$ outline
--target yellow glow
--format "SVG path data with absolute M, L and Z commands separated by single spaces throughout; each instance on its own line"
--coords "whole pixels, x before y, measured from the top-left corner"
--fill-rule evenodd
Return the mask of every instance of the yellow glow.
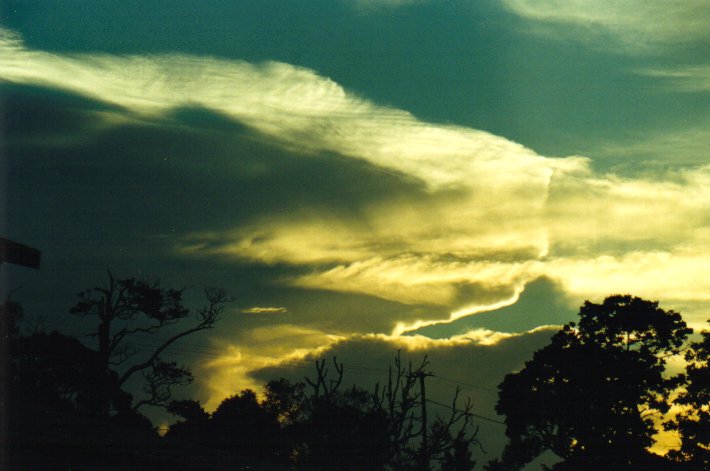
M 284 324 L 275 326 L 251 329 L 238 336 L 234 343 L 220 344 L 214 347 L 222 352 L 219 356 L 199 366 L 203 401 L 206 410 L 214 410 L 223 399 L 248 388 L 259 391 L 263 388 L 262 382 L 254 379 L 250 374 L 254 371 L 262 368 L 300 361 L 310 355 L 316 355 L 343 337 L 327 334 L 319 330 Z

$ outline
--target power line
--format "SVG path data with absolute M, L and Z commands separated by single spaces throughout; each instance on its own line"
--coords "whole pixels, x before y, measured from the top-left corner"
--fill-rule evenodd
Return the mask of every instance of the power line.
M 451 410 L 457 412 L 470 415 L 496 424 L 502 425 L 506 425 L 505 423 L 496 419 L 491 418 L 470 412 L 467 412 L 439 402 L 431 399 L 426 399 L 426 401 Z
M 449 382 L 466 386 L 467 389 L 477 389 L 483 391 L 497 394 L 499 392 L 494 389 L 482 386 L 476 385 L 462 381 L 438 375 L 433 375 L 431 377 L 443 380 Z
M 225 356 L 224 349 L 211 345 L 183 340 L 173 346 L 170 350 L 175 354 L 192 356 L 196 358 L 202 357 L 221 358 Z M 355 363 L 349 362 L 345 364 L 346 370 L 354 374 L 377 376 L 385 378 L 391 373 L 388 369 L 381 369 Z M 161 339 L 150 335 L 140 335 L 126 340 L 126 345 L 141 349 L 149 349 L 159 347 L 162 343 Z M 432 378 L 463 386 L 467 389 L 476 390 L 497 394 L 498 390 L 435 374 L 431 374 Z M 279 366 L 287 368 L 311 369 L 313 365 L 313 359 L 305 359 L 293 360 L 273 366 Z M 80 327 L 77 323 L 65 322 L 54 319 L 43 319 L 42 323 L 58 326 L 63 326 L 75 328 Z

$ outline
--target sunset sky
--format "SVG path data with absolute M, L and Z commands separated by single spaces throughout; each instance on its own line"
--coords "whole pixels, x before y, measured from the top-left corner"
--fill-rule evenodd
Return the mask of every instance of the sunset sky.
M 710 6 L 707 0 L 409 0 L 79 1 L 35 2 L 4 0 L 0 34 L 3 149 L 0 170 L 0 235 L 38 248 L 44 253 L 40 271 L 5 265 L 1 269 L 3 296 L 12 288 L 31 319 L 43 318 L 45 327 L 75 334 L 87 331 L 85 322 L 69 314 L 77 292 L 105 281 L 107 268 L 120 277 L 156 277 L 166 286 L 189 286 L 189 305 L 200 305 L 200 286 L 222 286 L 235 298 L 214 330 L 189 338 L 170 353 L 190 365 L 197 379 L 186 391 L 212 409 L 226 396 L 284 374 L 297 380 L 310 372 L 311 357 L 338 355 L 349 379 L 367 388 L 379 380 L 397 349 L 414 362 L 429 354 L 432 393 L 446 399 L 457 386 L 472 397 L 476 413 L 495 419 L 496 385 L 540 348 L 560 325 L 575 318 L 580 303 L 620 292 L 645 297 L 681 312 L 691 326 L 702 329 L 710 315 Z M 482 438 L 491 458 L 500 449 L 502 426 L 482 421 Z

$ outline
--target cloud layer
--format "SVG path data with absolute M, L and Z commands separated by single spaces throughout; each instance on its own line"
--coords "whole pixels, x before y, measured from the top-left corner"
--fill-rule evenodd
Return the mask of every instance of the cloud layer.
M 61 55 L 29 50 L 16 35 L 4 31 L 1 42 L 0 74 L 5 82 L 58 89 L 91 98 L 115 107 L 109 114 L 127 120 L 165 122 L 174 110 L 186 107 L 208 109 L 248 127 L 297 156 L 329 154 L 359 161 L 423 188 L 417 198 L 373 201 L 355 219 L 348 215 L 322 214 L 309 206 L 287 215 L 269 215 L 229 230 L 185 234 L 179 251 L 197 256 L 227 256 L 269 265 L 282 264 L 310 267 L 307 273 L 282 280 L 286 285 L 366 294 L 402 303 L 440 305 L 450 309 L 449 319 L 514 302 L 526 283 L 543 275 L 559 281 L 572 295 L 598 297 L 613 291 L 633 291 L 639 294 L 688 301 L 706 300 L 708 288 L 704 261 L 710 256 L 707 245 L 710 168 L 702 167 L 673 170 L 660 177 L 625 178 L 614 174 L 595 174 L 585 157 L 549 158 L 501 137 L 469 128 L 426 123 L 401 110 L 381 106 L 349 93 L 337 84 L 309 70 L 281 63 L 254 64 L 183 55 L 124 57 L 105 55 Z M 588 10 L 575 3 L 582 11 L 560 9 L 561 19 L 582 17 Z M 541 12 L 521 2 L 516 9 L 546 18 L 553 5 Z M 404 328 L 397 319 L 392 319 L 393 328 Z M 420 319 L 420 323 L 446 319 Z
M 564 323 L 581 301 L 620 292 L 661 300 L 663 307 L 678 309 L 697 328 L 710 316 L 710 171 L 702 144 L 708 137 L 702 126 L 683 132 L 642 136 L 635 146 L 622 145 L 607 152 L 664 155 L 663 165 L 619 173 L 598 170 L 587 156 L 549 157 L 503 137 L 468 127 L 428 122 L 406 111 L 364 98 L 310 69 L 281 62 L 255 63 L 184 54 L 132 55 L 51 53 L 27 48 L 19 36 L 5 30 L 0 37 L 0 79 L 7 88 L 24 87 L 68 95 L 75 109 L 54 115 L 38 110 L 54 131 L 47 137 L 29 112 L 21 138 L 12 135 L 12 146 L 27 146 L 48 159 L 29 162 L 23 175 L 45 175 L 44 190 L 71 197 L 53 203 L 54 221 L 89 221 L 71 228 L 73 236 L 56 253 L 82 240 L 82 256 L 91 252 L 103 265 L 106 255 L 90 242 L 97 237 L 116 250 L 115 260 L 137 259 L 149 274 L 164 256 L 162 268 L 179 273 L 178 283 L 231 283 L 240 302 L 210 339 L 209 357 L 197 366 L 202 398 L 211 407 L 240 388 L 255 387 L 281 373 L 299 379 L 312 358 L 331 353 L 352 364 L 372 368 L 389 360 L 397 348 L 414 355 L 429 353 L 439 375 L 493 389 L 505 372 L 517 367 L 545 342 L 554 328 L 546 325 Z M 510 0 L 505 4 L 532 23 L 581 27 L 587 40 L 608 34 L 625 47 L 640 52 L 654 45 L 679 43 L 678 27 L 690 14 L 686 6 L 661 15 L 657 3 L 609 3 L 605 9 L 589 2 L 529 2 Z M 658 67 L 636 71 L 667 92 L 707 93 L 707 70 L 702 67 L 679 69 Z M 553 286 L 533 301 L 541 307 L 534 317 L 511 308 L 541 283 Z M 689 40 L 706 38 L 703 27 L 693 20 L 686 25 Z M 480 411 L 492 410 L 495 394 L 479 398 Z M 66 228 L 47 223 L 40 232 L 50 234 Z M 492 316 L 515 316 L 516 320 L 492 322 Z M 129 237 L 130 257 L 118 240 Z M 437 340 L 424 336 L 439 329 Z M 150 233 L 150 243 L 137 239 Z M 633 6 L 640 15 L 627 15 Z M 44 219 L 34 213 L 35 225 Z

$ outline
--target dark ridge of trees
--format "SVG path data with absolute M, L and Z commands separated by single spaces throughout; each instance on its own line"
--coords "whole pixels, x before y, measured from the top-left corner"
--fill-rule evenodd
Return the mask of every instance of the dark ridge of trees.
M 569 323 L 552 338 L 550 344 L 534 354 L 521 371 L 507 375 L 501 384 L 497 412 L 506 416 L 506 432 L 509 442 L 501 458 L 487 465 L 489 470 L 518 469 L 548 449 L 564 460 L 551 469 L 557 470 L 614 469 L 665 469 L 672 463 L 648 452 L 656 424 L 670 408 L 673 393 L 684 381 L 686 391 L 675 402 L 689 406 L 689 412 L 680 416 L 674 424 L 685 444 L 679 453 L 671 455 L 687 469 L 707 451 L 708 415 L 701 409 L 708 406 L 707 379 L 707 333 L 704 341 L 693 346 L 685 356 L 691 361 L 686 377 L 664 377 L 666 359 L 681 352 L 691 331 L 677 312 L 660 309 L 657 303 L 626 295 L 607 297 L 600 305 L 586 301 L 580 310 L 578 323 Z
M 168 409 L 184 419 L 171 426 L 166 438 L 188 438 L 233 454 L 266 460 L 290 469 L 303 470 L 425 470 L 437 468 L 453 471 L 469 471 L 475 466 L 470 447 L 476 443 L 476 428 L 472 426 L 471 404 L 467 403 L 460 411 L 456 408 L 458 392 L 452 402 L 454 409 L 448 417 L 435 417 L 431 423 L 425 423 L 422 414 L 421 378 L 428 366 L 426 359 L 419 366 L 403 365 L 399 354 L 395 359 L 386 386 L 376 385 L 373 392 L 358 387 L 342 388 L 345 366 L 333 359 L 334 376 L 330 376 L 325 360 L 316 361 L 316 378 L 306 378 L 304 383 L 293 383 L 283 378 L 268 383 L 262 401 L 249 389 L 224 400 L 210 417 L 195 401 L 174 402 Z
M 174 362 L 163 360 L 162 355 L 170 346 L 183 337 L 213 327 L 227 298 L 223 290 L 205 289 L 208 304 L 192 314 L 182 303 L 183 290 L 162 288 L 157 281 L 148 282 L 134 279 L 116 279 L 109 273 L 108 286 L 90 289 L 79 294 L 80 301 L 70 310 L 73 314 L 97 318 L 97 328 L 89 335 L 97 339 L 97 349 L 91 349 L 78 340 L 55 331 L 50 333 L 37 331 L 21 336 L 18 326 L 23 311 L 18 303 L 8 300 L 0 306 L 0 319 L 3 325 L 3 347 L 7 352 L 8 384 L 4 385 L 2 400 L 8 404 L 9 416 L 0 418 L 9 424 L 10 463 L 13 469 L 96 469 L 102 466 L 88 466 L 89 461 L 97 464 L 102 452 L 108 460 L 111 456 L 135 457 L 136 449 L 149 453 L 158 437 L 151 422 L 137 410 L 147 404 L 166 407 L 171 401 L 172 387 L 193 381 L 190 371 Z M 169 336 L 142 359 L 126 342 L 134 335 L 159 333 L 172 325 Z M 143 374 L 145 396 L 136 401 L 122 386 L 137 373 Z M 181 330 L 178 325 L 190 317 L 195 318 L 195 324 Z M 129 445 L 111 450 L 109 442 L 121 442 L 123 437 Z M 135 436 L 143 437 L 136 444 Z M 106 469 L 116 469 L 107 463 Z M 140 469 L 156 469 L 149 466 Z
M 65 469 L 308 470 L 469 471 L 476 468 L 477 432 L 470 402 L 459 404 L 459 390 L 454 391 L 449 412 L 438 416 L 427 410 L 426 383 L 430 365 L 426 357 L 418 365 L 395 357 L 386 380 L 369 390 L 356 386 L 344 387 L 347 366 L 335 361 L 316 360 L 314 374 L 297 383 L 282 379 L 268 382 L 262 397 L 248 389 L 225 399 L 211 415 L 196 400 L 173 400 L 171 388 L 193 378 L 187 369 L 161 357 L 168 347 L 184 336 L 212 327 L 227 297 L 220 290 L 207 291 L 208 305 L 196 313 L 194 325 L 181 330 L 173 328 L 160 346 L 138 361 L 124 345 L 130 335 L 154 334 L 191 316 L 182 303 L 182 290 L 163 289 L 158 283 L 115 279 L 109 274 L 109 286 L 86 291 L 72 312 L 97 318 L 97 350 L 59 332 L 20 332 L 21 306 L 9 300 L 0 305 L 4 347 L 8 352 L 10 417 L 3 417 L 10 430 L 10 470 Z M 548 469 L 559 471 L 603 469 L 710 470 L 710 332 L 703 332 L 698 341 L 687 343 L 690 331 L 679 314 L 637 297 L 616 295 L 598 304 L 584 302 L 578 323 L 568 323 L 517 372 L 507 375 L 501 384 L 497 411 L 504 415 L 509 442 L 501 457 L 483 466 L 489 471 L 518 469 L 548 449 L 563 460 Z M 665 428 L 678 434 L 683 444 L 663 457 L 647 452 L 657 427 L 666 418 Z M 178 418 L 164 437 L 159 437 L 150 421 L 137 410 L 145 404 L 161 405 Z M 683 354 L 687 363 L 684 375 L 664 376 L 667 357 Z M 126 379 L 138 373 L 144 377 L 143 397 L 136 399 L 124 389 Z M 679 412 L 668 419 L 663 416 L 673 404 Z

